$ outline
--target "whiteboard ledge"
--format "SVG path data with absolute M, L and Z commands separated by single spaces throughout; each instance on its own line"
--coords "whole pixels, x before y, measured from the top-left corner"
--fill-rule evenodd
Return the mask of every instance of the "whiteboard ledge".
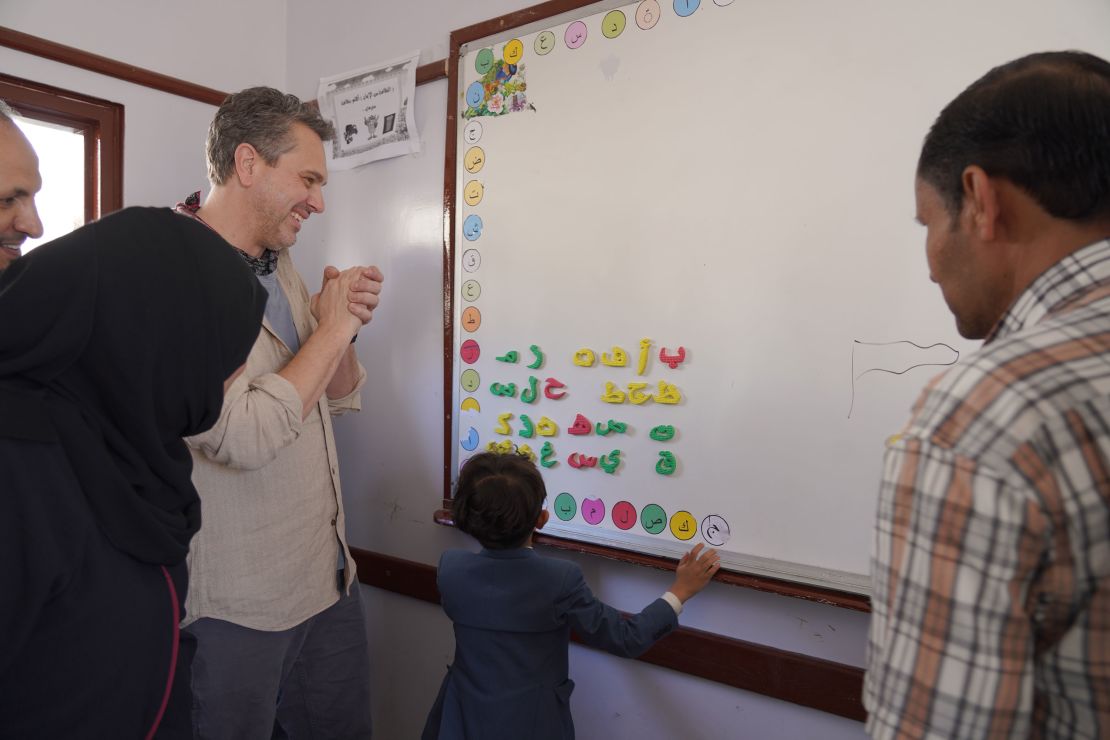
M 778 580 L 792 581 L 866 596 L 870 594 L 871 579 L 869 575 L 831 569 L 721 550 L 722 569 L 757 575 Z M 605 530 L 589 531 L 589 540 L 605 546 L 623 550 L 649 553 L 663 558 L 678 559 L 695 544 L 666 540 L 657 542 L 642 536 L 628 537 Z M 543 533 L 561 538 L 576 540 L 582 537 L 581 530 L 549 522 Z
M 759 591 L 806 600 L 856 611 L 870 612 L 870 600 L 863 585 L 859 591 L 814 581 L 785 580 L 763 573 L 722 570 L 714 577 L 715 581 Z M 664 570 L 675 570 L 676 558 L 670 555 L 648 554 L 622 547 L 581 540 L 553 534 L 548 527 L 542 532 L 537 532 L 534 538 L 535 545 L 599 556 L 608 559 Z M 454 526 L 450 510 L 444 507 L 434 512 L 433 519 L 436 523 L 446 526 Z M 857 584 L 865 577 L 854 574 L 845 574 L 856 579 Z

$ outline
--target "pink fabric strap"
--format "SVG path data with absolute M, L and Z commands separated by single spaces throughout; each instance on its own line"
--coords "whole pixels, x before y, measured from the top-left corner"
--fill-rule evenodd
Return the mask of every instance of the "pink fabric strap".
M 175 586 L 169 573 L 165 566 L 160 566 L 169 590 L 171 604 L 172 638 L 171 659 L 162 702 L 150 729 L 146 735 L 146 740 L 152 740 L 161 722 L 167 707 L 172 689 L 178 655 L 180 615 L 179 601 Z

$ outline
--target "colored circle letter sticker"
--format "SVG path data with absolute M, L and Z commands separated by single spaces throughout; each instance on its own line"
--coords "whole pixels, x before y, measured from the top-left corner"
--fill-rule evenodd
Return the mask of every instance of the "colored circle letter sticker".
M 620 501 L 613 507 L 612 514 L 612 521 L 620 530 L 627 530 L 632 528 L 637 522 L 637 513 L 635 508 L 630 502 L 624 501 Z
M 480 181 L 476 180 L 471 180 L 466 185 L 463 192 L 465 202 L 471 206 L 476 206 L 482 199 L 484 192 L 484 187 Z
M 605 511 L 605 504 L 600 498 L 585 498 L 581 504 L 582 515 L 586 522 L 592 525 L 597 525 L 604 519 Z
M 580 47 L 585 43 L 587 36 L 587 27 L 583 21 L 575 21 L 569 25 L 565 32 L 564 39 L 568 48 L 572 49 L 576 49 Z
M 481 266 L 481 256 L 477 249 L 467 249 L 462 256 L 462 265 L 464 270 L 468 272 L 475 272 Z
M 468 241 L 475 241 L 481 236 L 483 225 L 482 219 L 476 214 L 471 214 L 464 220 L 463 227 L 463 232 L 464 238 Z
M 477 331 L 481 324 L 481 315 L 479 310 L 473 306 L 465 308 L 462 314 L 461 319 L 462 328 L 466 331 L 473 332 Z
M 482 136 L 483 130 L 481 123 L 476 120 L 470 120 L 464 128 L 463 136 L 465 141 L 468 145 L 473 145 L 478 143 Z
M 480 355 L 480 348 L 477 342 L 471 338 L 462 343 L 460 347 L 460 356 L 463 361 L 468 364 L 472 364 L 477 361 Z
M 683 511 L 678 511 L 672 517 L 670 523 L 670 528 L 671 532 L 677 539 L 685 541 L 693 538 L 697 531 L 697 522 L 689 512 Z
M 485 92 L 481 83 L 477 81 L 468 86 L 465 95 L 465 100 L 470 107 L 478 107 L 483 101 Z
M 708 515 L 702 522 L 702 535 L 707 543 L 715 547 L 720 547 L 726 544 L 730 537 L 730 528 L 726 520 L 717 515 Z
M 637 6 L 636 13 L 636 21 L 639 28 L 643 30 L 649 30 L 655 26 L 658 22 L 661 14 L 661 10 L 657 0 L 645 0 Z
M 467 369 L 460 375 L 460 383 L 463 389 L 468 392 L 474 392 L 480 385 L 480 377 L 476 370 L 472 369 Z
M 655 535 L 661 533 L 666 528 L 667 522 L 667 515 L 664 509 L 656 504 L 649 504 L 642 509 L 641 514 L 641 525 L 647 533 Z
M 520 60 L 523 54 L 524 49 L 523 44 L 519 39 L 513 39 L 506 43 L 503 53 L 503 58 L 505 62 L 511 65 L 517 64 Z
M 570 521 L 575 515 L 577 511 L 577 504 L 575 499 L 570 493 L 562 492 L 556 498 L 553 505 L 555 515 L 562 521 Z
M 475 70 L 480 75 L 484 75 L 492 66 L 494 61 L 494 57 L 492 49 L 481 49 L 476 56 L 475 63 Z
M 473 146 L 464 154 L 464 167 L 470 174 L 474 174 L 481 170 L 485 162 L 485 154 L 482 148 L 477 146 Z
M 541 56 L 548 54 L 555 48 L 555 35 L 550 31 L 544 31 L 537 36 L 534 45 L 535 52 Z
M 626 16 L 619 10 L 614 10 L 607 13 L 602 22 L 602 32 L 605 37 L 611 39 L 618 37 L 624 30 L 626 26 Z
M 700 0 L 674 0 L 673 6 L 676 14 L 681 17 L 688 17 L 696 11 L 700 5 Z
M 465 301 L 472 302 L 478 299 L 481 293 L 481 287 L 477 280 L 470 279 L 463 283 L 461 293 Z

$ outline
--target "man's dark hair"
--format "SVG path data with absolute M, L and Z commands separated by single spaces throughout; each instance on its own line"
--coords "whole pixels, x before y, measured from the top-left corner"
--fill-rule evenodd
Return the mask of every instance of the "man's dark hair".
M 452 512 L 456 527 L 474 537 L 487 549 L 508 549 L 522 546 L 533 531 L 546 497 L 546 489 L 540 472 L 532 461 L 522 455 L 485 452 L 474 456 L 463 465 L 457 481 L 453 499 Z
M 279 157 L 294 146 L 291 134 L 293 123 L 305 124 L 325 142 L 334 137 L 334 127 L 320 115 L 317 109 L 294 96 L 269 87 L 252 87 L 229 95 L 220 106 L 210 125 L 206 145 L 208 176 L 213 185 L 223 185 L 234 171 L 235 150 L 242 143 L 250 143 L 268 165 L 274 165 Z
M 1004 178 L 1022 189 L 1053 217 L 1090 223 L 1110 218 L 1110 62 L 1080 51 L 1034 53 L 993 69 L 952 100 L 939 115 L 925 139 L 916 174 L 938 192 L 951 216 L 958 216 L 963 204 L 962 174 L 967 166 L 978 165 L 990 176 Z

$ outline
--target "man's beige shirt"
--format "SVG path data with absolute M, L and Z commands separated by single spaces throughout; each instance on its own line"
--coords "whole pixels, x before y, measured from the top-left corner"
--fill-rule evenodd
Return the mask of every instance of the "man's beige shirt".
M 330 416 L 360 409 L 359 391 L 367 377 L 362 365 L 354 392 L 340 399 L 322 398 L 302 422 L 302 402 L 293 385 L 277 374 L 294 355 L 266 321 L 248 358 L 245 371 L 228 390 L 219 420 L 209 432 L 187 439 L 194 461 L 193 479 L 202 500 L 202 527 L 192 542 L 188 563 L 190 578 L 184 625 L 203 617 L 217 618 L 258 630 L 275 631 L 292 628 L 338 601 L 336 578 L 338 547 L 342 547 L 346 561 L 346 590 L 355 581 L 355 565 L 347 549 L 337 455 Z M 281 251 L 277 265 L 278 280 L 288 299 L 297 333 L 303 345 L 317 326 L 309 307 L 309 295 L 286 250 Z

